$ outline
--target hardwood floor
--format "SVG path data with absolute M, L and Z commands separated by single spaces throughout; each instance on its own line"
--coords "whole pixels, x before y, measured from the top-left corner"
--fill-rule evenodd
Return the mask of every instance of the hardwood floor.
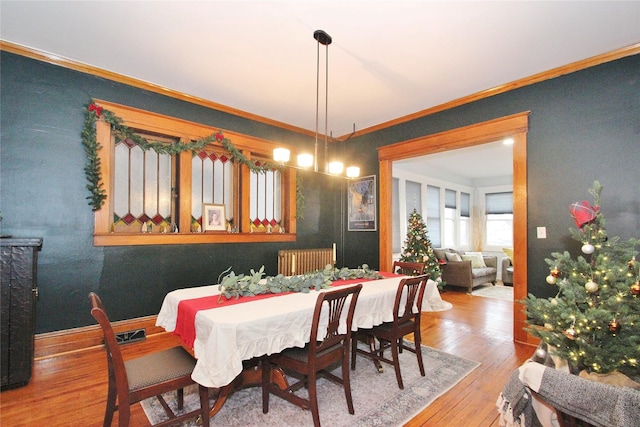
M 533 347 L 513 342 L 513 307 L 511 302 L 494 299 L 472 296 L 462 292 L 448 291 L 442 294 L 443 299 L 452 303 L 454 308 L 445 312 L 423 313 L 422 334 L 423 344 L 466 358 L 481 362 L 481 366 L 410 421 L 407 426 L 435 426 L 498 427 L 498 417 L 495 402 L 510 373 L 533 353 Z M 35 361 L 32 380 L 27 386 L 2 392 L 0 396 L 0 426 L 45 426 L 88 427 L 102 425 L 107 384 L 106 371 L 106 357 L 103 348 L 95 348 Z M 122 346 L 125 358 L 132 357 L 152 350 L 169 347 L 177 343 L 176 338 L 168 334 L 148 337 L 144 342 Z M 132 426 L 150 426 L 138 403 L 133 407 Z

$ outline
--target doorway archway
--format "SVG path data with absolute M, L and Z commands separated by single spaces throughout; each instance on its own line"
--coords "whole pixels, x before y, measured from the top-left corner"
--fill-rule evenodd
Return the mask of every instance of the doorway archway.
M 514 271 L 514 341 L 528 342 L 528 335 L 523 329 L 526 325 L 526 317 L 523 304 L 516 302 L 527 297 L 527 175 L 526 150 L 529 111 L 508 116 L 385 146 L 378 148 L 380 183 L 380 238 L 379 242 L 380 270 L 390 271 L 392 262 L 392 168 L 393 161 L 488 143 L 508 137 L 514 139 L 513 150 L 514 252 L 514 263 L 517 267 Z

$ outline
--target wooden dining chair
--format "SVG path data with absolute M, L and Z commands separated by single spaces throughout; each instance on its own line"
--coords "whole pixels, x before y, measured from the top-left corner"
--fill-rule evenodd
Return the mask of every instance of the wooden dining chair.
M 394 261 L 393 263 L 392 272 L 397 274 L 401 274 L 411 276 L 417 276 L 422 275 L 425 267 L 425 263 L 414 262 L 410 262 Z
M 175 414 L 161 395 L 166 392 L 177 391 L 178 410 L 182 410 L 184 399 L 183 387 L 196 383 L 190 377 L 197 361 L 186 351 L 178 346 L 125 361 L 121 352 L 114 332 L 101 300 L 97 294 L 91 292 L 89 296 L 91 303 L 91 314 L 99 323 L 103 332 L 108 364 L 108 392 L 104 423 L 105 427 L 110 426 L 115 412 L 118 411 L 118 426 L 123 427 L 129 426 L 130 418 L 130 406 L 141 401 L 154 396 L 158 398 L 169 419 L 155 425 L 164 426 L 172 425 L 191 418 L 202 416 L 202 426 L 209 427 L 208 388 L 203 386 L 199 385 L 200 407 L 196 410 L 180 415 Z
M 280 353 L 264 357 L 262 364 L 262 386 L 263 412 L 268 414 L 270 394 L 274 394 L 302 408 L 311 410 L 314 426 L 319 427 L 320 423 L 318 407 L 316 380 L 320 376 L 343 386 L 349 413 L 354 414 L 349 375 L 349 358 L 351 329 L 356 302 L 363 284 L 326 292 L 320 292 L 314 310 L 309 343 L 303 348 L 294 348 L 286 349 Z M 290 373 L 302 378 L 285 389 L 281 389 L 277 384 L 270 382 L 272 365 L 283 369 L 285 373 Z M 342 379 L 329 371 L 338 363 L 342 364 Z M 305 385 L 308 391 L 308 399 L 298 395 L 295 392 Z M 319 336 L 321 321 L 327 321 L 326 330 Z M 349 299 L 345 324 L 343 310 Z
M 361 354 L 372 359 L 378 367 L 380 361 L 394 365 L 397 382 L 400 389 L 404 389 L 399 362 L 399 354 L 405 349 L 416 354 L 421 375 L 425 376 L 421 349 L 420 312 L 428 275 L 423 275 L 401 279 L 396 292 L 393 313 L 393 320 L 369 329 L 358 329 L 352 338 L 351 367 L 355 370 L 356 362 L 356 354 Z M 406 345 L 403 337 L 409 334 L 413 334 L 414 347 Z M 368 350 L 358 347 L 358 341 L 364 342 L 369 346 Z M 391 348 L 391 359 L 385 358 L 384 353 L 387 348 Z M 376 339 L 379 343 L 379 347 L 374 346 Z

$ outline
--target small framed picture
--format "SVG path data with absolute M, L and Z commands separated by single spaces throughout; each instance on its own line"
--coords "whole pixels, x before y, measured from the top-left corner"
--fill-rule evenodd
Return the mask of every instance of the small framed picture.
M 225 204 L 203 204 L 202 227 L 203 231 L 225 231 L 226 229 Z

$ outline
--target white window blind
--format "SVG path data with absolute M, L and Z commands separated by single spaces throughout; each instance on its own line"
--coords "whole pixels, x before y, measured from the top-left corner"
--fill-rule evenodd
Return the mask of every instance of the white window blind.
M 501 192 L 499 193 L 487 193 L 485 197 L 486 209 L 486 214 L 513 214 L 513 192 Z
M 429 232 L 429 236 L 433 246 L 436 247 L 441 247 L 441 236 L 440 213 L 440 188 L 438 187 L 427 185 L 427 227 Z
M 461 217 L 470 217 L 470 194 L 462 192 L 460 194 L 460 202 L 461 206 L 460 209 L 460 213 Z

